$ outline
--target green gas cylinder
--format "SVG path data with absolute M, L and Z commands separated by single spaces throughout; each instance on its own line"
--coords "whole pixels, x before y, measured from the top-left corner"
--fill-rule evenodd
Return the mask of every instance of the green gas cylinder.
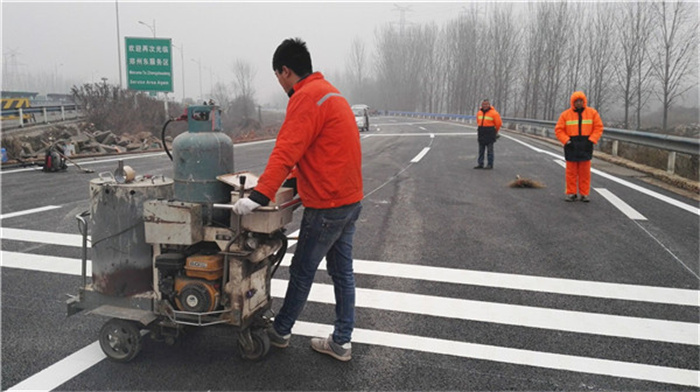
M 174 200 L 203 204 L 204 221 L 209 221 L 212 213 L 211 204 L 216 203 L 229 203 L 231 187 L 218 180 L 217 176 L 234 172 L 233 159 L 233 144 L 229 136 L 222 132 L 220 112 L 218 106 L 190 106 L 187 111 L 188 131 L 177 136 L 172 144 L 174 169 Z M 220 220 L 214 216 L 213 220 Z

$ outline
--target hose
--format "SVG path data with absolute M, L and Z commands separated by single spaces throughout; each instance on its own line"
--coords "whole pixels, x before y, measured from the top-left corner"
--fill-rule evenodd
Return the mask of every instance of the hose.
M 165 132 L 167 127 L 170 122 L 175 121 L 173 118 L 169 118 L 165 123 L 163 126 L 161 134 L 161 141 L 163 145 L 165 151 L 172 162 L 173 158 L 170 152 L 167 147 L 164 137 L 165 137 Z

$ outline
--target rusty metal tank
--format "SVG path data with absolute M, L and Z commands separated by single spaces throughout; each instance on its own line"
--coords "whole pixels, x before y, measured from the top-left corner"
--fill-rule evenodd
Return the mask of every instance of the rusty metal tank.
M 123 297 L 151 290 L 153 285 L 152 246 L 146 243 L 143 219 L 143 205 L 145 201 L 155 199 L 173 199 L 173 180 L 165 177 L 149 178 L 126 183 L 118 183 L 114 180 L 99 178 L 90 181 L 91 204 L 90 209 L 90 221 L 92 248 L 92 280 L 95 291 L 108 295 Z

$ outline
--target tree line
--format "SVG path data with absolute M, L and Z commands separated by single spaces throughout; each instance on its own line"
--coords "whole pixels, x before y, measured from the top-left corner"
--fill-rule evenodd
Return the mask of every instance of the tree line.
M 643 112 L 652 104 L 660 104 L 663 113 L 662 128 L 667 131 L 669 111 L 685 93 L 698 85 L 698 3 L 677 1 L 670 2 L 575 3 L 571 2 L 547 2 L 529 3 L 519 10 L 506 3 L 472 4 L 452 20 L 440 25 L 434 23 L 397 28 L 390 25 L 376 29 L 373 51 L 358 39 L 352 43 L 340 84 L 354 102 L 361 102 L 380 109 L 439 113 L 474 114 L 482 99 L 489 98 L 503 116 L 553 120 L 568 106 L 571 93 L 580 89 L 586 93 L 589 105 L 599 110 L 603 116 L 614 110 L 622 113 L 621 128 L 641 129 Z

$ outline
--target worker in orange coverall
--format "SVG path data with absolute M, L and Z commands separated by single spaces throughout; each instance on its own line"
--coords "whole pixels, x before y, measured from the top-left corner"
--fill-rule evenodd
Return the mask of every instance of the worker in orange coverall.
M 564 146 L 566 165 L 566 192 L 565 201 L 572 202 L 577 200 L 577 189 L 580 194 L 582 202 L 590 202 L 590 195 L 591 161 L 593 154 L 593 145 L 597 143 L 603 132 L 603 124 L 599 114 L 596 110 L 587 106 L 587 99 L 583 91 L 575 91 L 570 98 L 571 107 L 561 114 L 555 127 L 555 134 L 557 138 Z

